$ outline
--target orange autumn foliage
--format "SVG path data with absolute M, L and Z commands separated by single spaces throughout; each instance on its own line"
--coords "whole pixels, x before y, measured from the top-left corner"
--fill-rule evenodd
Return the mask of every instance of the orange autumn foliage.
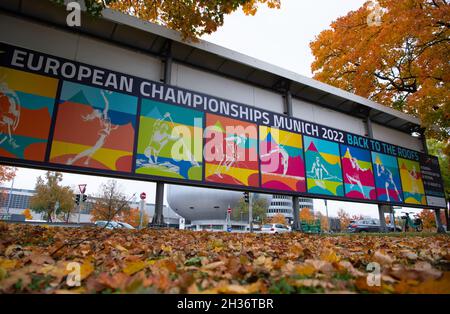
M 270 219 L 270 223 L 285 224 L 286 224 L 286 219 L 283 214 L 278 213 L 276 214 Z
M 301 221 L 311 221 L 315 218 L 314 217 L 310 209 L 308 208 L 303 208 L 300 210 L 299 217 Z
M 128 210 L 123 210 L 117 220 L 120 221 L 127 223 L 133 226 L 133 227 L 137 227 L 139 226 L 140 218 L 140 212 L 138 208 L 131 208 Z M 148 225 L 149 221 L 149 216 L 148 214 L 144 212 L 143 217 L 143 224 L 142 224 L 144 227 Z
M 33 218 L 33 217 L 31 213 L 30 209 L 26 208 L 28 209 L 26 209 L 22 212 L 22 216 L 23 214 L 27 220 L 32 220 Z
M 209 34 L 216 31 L 224 22 L 224 16 L 229 14 L 241 8 L 246 15 L 253 15 L 257 12 L 259 4 L 264 4 L 271 8 L 280 8 L 280 0 L 235 0 L 193 1 L 182 0 L 174 1 L 147 1 L 133 0 L 123 1 L 113 0 L 107 5 L 111 8 L 137 17 L 143 20 L 148 21 L 162 25 L 180 32 L 183 39 L 196 41 L 198 37 L 204 34 Z
M 378 8 L 368 1 L 356 11 L 351 11 L 345 16 L 339 18 L 332 23 L 330 28 L 323 31 L 311 42 L 310 46 L 315 59 L 311 66 L 315 79 L 367 98 L 385 105 L 419 117 L 429 136 L 445 142 L 447 156 L 450 150 L 450 142 L 447 137 L 450 126 L 450 51 L 449 47 L 450 29 L 450 6 L 448 1 L 442 0 L 431 1 L 427 0 L 377 0 Z M 373 23 L 375 15 L 380 18 L 379 23 Z
M 350 218 L 349 214 L 346 212 L 341 208 L 338 212 L 337 215 L 340 221 L 341 231 L 346 229 L 347 228 L 349 224 L 351 219 Z
M 16 169 L 12 167 L 4 166 L 0 166 L 0 184 L 11 180 L 15 177 Z
M 422 211 L 418 213 L 418 217 L 422 220 L 423 225 L 423 229 L 426 231 L 435 231 L 436 229 L 436 220 L 434 210 L 424 209 Z M 442 224 L 446 225 L 445 213 L 442 211 L 440 211 L 440 217 Z
M 16 168 L 5 166 L 0 166 L 0 184 L 2 184 L 11 180 L 15 177 L 16 173 Z M 5 189 L 4 191 L 0 191 L 0 200 L 4 198 L 8 192 Z

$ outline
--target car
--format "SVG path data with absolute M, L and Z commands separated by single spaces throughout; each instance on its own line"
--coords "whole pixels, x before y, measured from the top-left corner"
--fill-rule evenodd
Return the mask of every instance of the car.
M 402 232 L 403 231 L 401 226 L 396 224 L 395 226 L 395 230 L 394 230 L 394 226 L 391 224 L 386 224 L 387 230 L 390 232 L 395 232 L 393 231 L 400 232 Z
M 264 233 L 277 234 L 281 233 L 290 232 L 290 228 L 282 224 L 272 223 L 270 224 L 264 224 L 261 229 L 261 232 Z
M 380 232 L 380 227 L 381 227 L 378 219 L 372 219 L 368 218 L 370 219 L 352 220 L 351 220 L 349 225 L 347 229 L 347 231 L 351 233 L 366 232 Z M 386 224 L 386 229 L 390 232 L 394 232 L 394 226 L 391 224 Z M 397 225 L 395 227 L 395 231 L 400 232 L 402 231 L 401 227 Z
M 96 221 L 94 224 L 99 227 L 101 227 L 107 229 L 135 229 L 135 228 L 127 223 L 122 222 L 110 221 Z M 106 224 L 106 228 L 105 226 Z
M 380 225 L 378 220 L 374 219 L 362 219 L 360 220 L 351 220 L 347 228 L 347 231 L 351 233 L 372 232 L 379 232 L 380 230 Z
M 118 223 L 122 228 L 127 229 L 135 229 L 133 226 L 127 223 L 123 222 L 118 222 Z

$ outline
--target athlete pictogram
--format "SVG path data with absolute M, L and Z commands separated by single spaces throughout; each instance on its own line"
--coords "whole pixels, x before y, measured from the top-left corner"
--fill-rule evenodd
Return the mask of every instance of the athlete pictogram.
M 223 159 L 219 163 L 215 170 L 215 174 L 219 177 L 222 178 L 223 167 L 225 167 L 226 171 L 229 171 L 231 167 L 238 163 L 242 158 L 239 147 L 244 144 L 246 140 L 245 136 L 240 135 L 236 134 L 236 135 L 229 136 L 225 138 L 225 143 L 226 143 L 224 155 Z
M 78 154 L 73 158 L 68 159 L 67 165 L 72 165 L 77 161 L 82 158 L 87 157 L 85 161 L 84 160 L 84 165 L 89 165 L 89 162 L 92 157 L 99 149 L 103 147 L 107 138 L 111 132 L 119 128 L 119 125 L 113 125 L 108 115 L 109 107 L 109 101 L 106 94 L 110 95 L 113 92 L 101 90 L 101 94 L 103 98 L 105 105 L 103 112 L 97 109 L 95 109 L 89 114 L 85 116 L 81 116 L 84 122 L 92 121 L 98 118 L 100 125 L 100 129 L 98 133 L 99 136 L 95 145 L 85 150 Z
M 410 177 L 411 187 L 411 193 L 414 194 L 420 194 L 418 184 L 418 180 L 420 179 L 419 174 L 416 170 L 415 164 L 414 166 L 413 164 L 412 170 L 407 172 Z
M 144 154 L 148 160 L 138 159 L 138 165 L 149 168 L 154 167 L 164 167 L 168 171 L 180 174 L 180 167 L 168 161 L 159 162 L 158 159 L 162 150 L 171 142 L 182 140 L 181 136 L 176 136 L 172 135 L 172 130 L 175 129 L 175 125 L 170 113 L 166 112 L 162 117 L 155 121 L 152 128 L 152 133 L 149 142 L 144 152 Z M 199 167 L 199 163 L 195 159 L 191 151 L 184 141 L 182 141 L 183 148 L 192 166 Z M 168 126 L 167 122 L 170 122 L 172 129 Z
M 385 166 L 379 163 L 376 163 L 377 175 L 379 177 L 385 182 L 385 187 L 387 199 L 387 201 L 390 201 L 390 197 L 388 188 L 391 186 L 393 187 L 397 195 L 399 201 L 401 202 L 402 200 L 400 194 L 394 181 L 392 172 L 388 169 L 384 167 Z
M 8 87 L 5 77 L 0 78 L 0 106 L 1 110 L 0 115 L 0 145 L 6 141 L 14 149 L 19 147 L 14 138 L 13 135 L 19 124 L 20 120 L 20 100 L 16 93 Z
M 289 166 L 289 155 L 282 145 L 279 145 L 279 146 L 273 149 L 269 152 L 265 154 L 262 154 L 261 157 L 263 158 L 271 156 L 275 154 L 277 155 L 281 155 L 281 161 L 283 168 L 283 176 L 286 176 Z M 271 161 L 274 160 L 272 156 Z M 278 159 L 274 159 L 277 161 L 278 161 Z
M 367 168 L 362 168 L 360 167 L 357 159 L 351 155 L 349 148 L 347 148 L 347 152 L 346 153 L 351 157 L 349 157 L 353 172 L 352 174 L 346 173 L 346 177 L 350 183 L 350 188 L 352 188 L 356 184 L 359 188 L 365 199 L 366 198 L 370 198 L 371 197 L 367 197 L 363 188 L 363 187 L 360 176 L 360 172 L 365 172 L 371 169 Z

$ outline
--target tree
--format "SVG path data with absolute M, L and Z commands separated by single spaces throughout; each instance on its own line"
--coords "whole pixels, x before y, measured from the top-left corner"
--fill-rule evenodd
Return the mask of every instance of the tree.
M 355 214 L 351 216 L 351 220 L 360 220 L 364 219 L 364 216 L 360 214 Z
M 122 210 L 120 214 L 116 220 L 121 221 L 129 224 L 133 226 L 134 227 L 138 227 L 140 222 L 140 210 L 137 208 L 131 208 L 127 210 Z M 147 226 L 149 222 L 149 216 L 145 211 L 143 214 L 143 226 Z
M 194 40 L 204 34 L 209 34 L 217 30 L 224 22 L 224 16 L 233 12 L 241 8 L 246 15 L 254 15 L 257 11 L 259 4 L 265 4 L 270 8 L 280 8 L 280 0 L 182 0 L 172 1 L 150 0 L 86 0 L 87 11 L 92 15 L 99 16 L 103 8 L 108 7 L 137 17 L 143 20 L 153 22 L 162 25 L 180 32 L 184 39 Z M 50 0 L 63 6 L 65 0 Z
M 280 213 L 279 213 L 275 214 L 275 215 L 271 217 L 270 222 L 270 223 L 281 224 L 286 224 L 286 220 L 285 216 Z
M 130 210 L 126 197 L 121 190 L 123 189 L 116 180 L 109 180 L 105 183 L 101 184 L 100 188 L 95 200 L 91 214 L 91 221 L 96 221 L 100 220 L 109 221 L 118 220 L 120 215 L 125 212 Z
M 15 167 L 1 166 L 0 167 L 0 184 L 2 184 L 13 179 L 15 177 L 16 173 L 16 169 Z
M 315 59 L 311 66 L 315 79 L 327 83 L 420 118 L 424 127 L 426 127 L 428 137 L 443 141 L 445 154 L 450 155 L 450 83 L 450 51 L 449 47 L 450 37 L 450 6 L 447 0 L 379 0 L 375 7 L 368 1 L 358 10 L 349 12 L 346 16 L 339 18 L 331 24 L 331 28 L 321 32 L 310 45 Z M 375 15 L 382 17 L 380 23 L 372 23 Z
M 23 214 L 27 220 L 32 220 L 33 218 L 33 217 L 31 213 L 30 209 L 26 208 L 28 209 L 26 209 L 22 212 L 22 216 Z
M 340 221 L 341 230 L 345 230 L 348 226 L 351 220 L 349 214 L 346 212 L 341 208 L 338 211 L 337 215 Z
M 420 212 L 419 212 L 418 216 L 422 221 L 423 225 L 423 229 L 429 231 L 436 228 L 435 218 L 434 211 L 426 209 L 424 209 Z
M 436 222 L 434 210 L 424 209 L 420 212 L 419 212 L 418 216 L 422 221 L 423 225 L 423 229 L 426 231 L 435 231 L 436 229 Z M 440 211 L 440 217 L 442 224 L 446 224 L 445 213 L 442 211 Z
M 36 194 L 30 198 L 30 207 L 36 212 L 43 213 L 44 219 L 51 221 L 58 215 L 64 215 L 64 213 L 69 213 L 69 216 L 74 207 L 74 194 L 70 187 L 66 186 L 60 186 L 63 176 L 61 172 L 47 171 L 45 177 L 45 181 L 41 176 L 38 176 L 35 188 Z
M 310 221 L 314 220 L 314 217 L 310 209 L 308 208 L 302 208 L 300 211 L 299 215 L 299 219 L 302 221 Z
M 324 230 L 329 231 L 330 229 L 329 223 L 329 219 L 324 215 L 322 215 L 319 211 L 317 214 L 317 217 L 320 221 L 321 229 Z
M 15 177 L 16 173 L 16 167 L 0 166 L 0 184 L 3 184 L 11 180 Z M 0 191 L 0 200 L 1 200 L 5 197 L 6 197 L 7 192 L 6 191 L 2 191 L 1 193 Z
M 261 198 L 253 199 L 252 206 L 252 214 L 253 218 L 257 220 L 262 222 L 266 217 L 267 212 L 269 204 L 266 199 Z M 242 217 L 248 217 L 249 211 L 249 205 L 244 200 L 244 198 L 241 198 L 235 210 L 232 211 L 231 217 L 235 220 L 241 220 L 241 216 Z

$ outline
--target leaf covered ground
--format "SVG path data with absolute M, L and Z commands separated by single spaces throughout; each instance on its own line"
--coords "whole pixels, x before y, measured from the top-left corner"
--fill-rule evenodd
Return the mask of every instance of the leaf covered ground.
M 0 293 L 7 293 L 335 293 L 450 293 L 450 237 L 446 235 L 412 235 L 406 236 L 352 235 L 330 236 L 295 233 L 277 235 L 259 234 L 197 232 L 180 230 L 101 230 L 97 228 L 61 228 L 1 223 L 0 228 Z M 367 282 L 367 265 L 373 261 L 380 265 L 380 286 L 375 276 Z M 69 286 L 73 276 L 74 264 L 79 266 L 81 286 Z

